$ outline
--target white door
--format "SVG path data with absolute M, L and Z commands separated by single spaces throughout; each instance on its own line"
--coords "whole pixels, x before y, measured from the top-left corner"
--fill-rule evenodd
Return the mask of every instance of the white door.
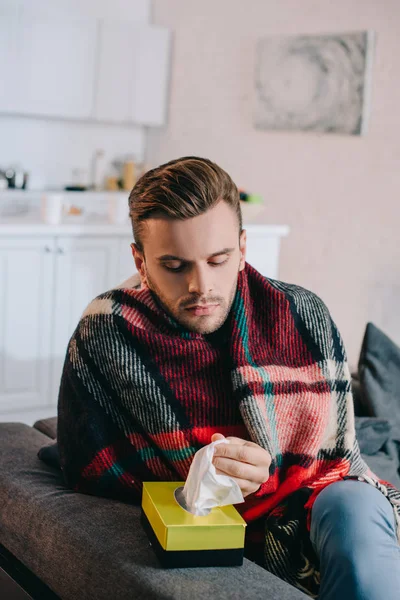
M 51 362 L 51 330 L 54 263 L 53 238 L 29 239 L 23 238 L 0 238 L 0 420 L 5 420 L 8 413 L 35 407 L 48 406 Z
M 86 118 L 91 116 L 93 110 L 97 24 L 95 20 L 88 19 L 64 20 L 44 20 L 40 18 L 22 17 L 19 22 L 17 34 L 18 55 L 13 67 L 18 74 L 17 97 L 14 107 L 14 112 L 27 114 L 71 118 Z
M 69 340 L 77 325 L 85 308 L 98 295 L 107 291 L 116 284 L 118 264 L 117 256 L 118 244 L 116 239 L 103 237 L 87 238 L 58 237 L 56 243 L 55 291 L 54 308 L 54 321 L 52 341 L 53 361 L 52 401 L 57 402 L 60 379 L 65 356 Z

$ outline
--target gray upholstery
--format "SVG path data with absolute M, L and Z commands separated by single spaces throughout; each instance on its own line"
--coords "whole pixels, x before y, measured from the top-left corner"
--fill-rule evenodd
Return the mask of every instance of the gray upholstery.
M 219 600 L 263 598 L 285 600 L 306 599 L 305 595 L 254 564 L 246 560 L 243 567 L 183 569 L 167 570 L 160 568 L 139 522 L 140 507 L 105 499 L 78 494 L 64 488 L 59 472 L 47 466 L 37 458 L 37 451 L 50 440 L 37 430 L 22 424 L 2 423 L 0 429 L 0 542 L 64 600 L 89 599 L 103 600 L 142 599 L 157 599 L 206 600 L 215 597 Z
M 400 490 L 400 478 L 398 472 L 398 457 L 392 456 L 392 452 L 387 453 L 387 452 L 380 451 L 373 455 L 362 455 L 365 461 L 373 472 L 385 481 L 389 482 L 398 489 Z M 390 443 L 394 445 L 394 442 Z
M 361 390 L 361 399 L 366 415 L 390 420 L 392 426 L 392 439 L 400 442 L 400 348 L 391 339 L 372 323 L 368 323 L 364 337 L 358 365 Z
M 391 432 L 391 425 L 386 419 L 382 419 L 366 417 L 355 417 L 355 424 L 356 434 L 361 453 L 368 455 L 374 455 L 380 451 L 390 438 Z
M 360 383 L 358 379 L 358 374 L 352 373 L 351 385 L 352 389 L 353 398 L 354 410 L 356 416 L 365 416 L 364 407 L 363 407 L 361 395 L 362 396 Z
M 46 435 L 52 439 L 56 439 L 57 435 L 57 416 L 50 418 L 39 420 L 34 423 L 33 427 L 39 431 Z

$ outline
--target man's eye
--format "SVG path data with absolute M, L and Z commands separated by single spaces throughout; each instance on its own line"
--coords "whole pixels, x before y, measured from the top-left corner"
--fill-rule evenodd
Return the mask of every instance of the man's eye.
M 185 266 L 184 264 L 180 263 L 167 263 L 169 264 L 164 264 L 164 267 L 169 271 L 175 272 L 179 272 L 183 270 Z
M 214 267 L 216 267 L 224 265 L 228 260 L 228 258 L 226 258 L 217 262 L 210 262 L 209 264 Z

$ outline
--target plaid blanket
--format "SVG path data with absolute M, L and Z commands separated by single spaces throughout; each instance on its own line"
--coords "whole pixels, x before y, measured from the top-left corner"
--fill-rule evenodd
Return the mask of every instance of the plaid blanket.
M 247 264 L 245 270 L 239 273 L 237 290 L 229 316 L 220 330 L 208 336 L 188 331 L 164 312 L 149 289 L 124 288 L 112 290 L 98 297 L 87 308 L 69 344 L 59 394 L 58 443 L 62 468 L 68 485 L 77 491 L 139 501 L 143 480 L 185 480 L 195 451 L 209 442 L 213 432 L 249 438 L 270 452 L 272 459 L 269 480 L 239 508 L 247 522 L 262 524 L 264 550 L 259 561 L 271 572 L 312 595 L 318 594 L 318 562 L 309 539 L 310 511 L 317 494 L 328 484 L 346 477 L 360 477 L 379 488 L 393 504 L 396 516 L 399 511 L 400 493 L 389 484 L 378 481 L 361 458 L 355 434 L 350 378 L 342 341 L 325 305 L 318 297 L 305 289 L 265 278 Z

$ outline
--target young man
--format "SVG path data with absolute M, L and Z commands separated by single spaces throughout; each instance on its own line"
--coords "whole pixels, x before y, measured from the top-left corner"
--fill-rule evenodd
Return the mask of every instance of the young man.
M 391 485 L 379 482 L 362 460 L 355 437 L 350 378 L 341 338 L 322 300 L 300 287 L 266 279 L 246 263 L 246 234 L 242 227 L 238 190 L 227 173 L 209 160 L 189 156 L 168 163 L 146 173 L 132 190 L 129 201 L 135 242 L 131 247 L 141 282 L 140 288 L 129 284 L 101 295 L 88 306 L 70 342 L 59 395 L 58 444 L 66 482 L 77 491 L 139 501 L 142 480 L 185 480 L 195 451 L 223 435 L 231 442 L 217 446 L 214 463 L 219 472 L 235 477 L 246 500 L 237 507 L 248 523 L 246 546 L 248 557 L 292 584 L 324 600 L 396 600 L 400 592 L 400 548 L 396 536 L 400 495 Z

